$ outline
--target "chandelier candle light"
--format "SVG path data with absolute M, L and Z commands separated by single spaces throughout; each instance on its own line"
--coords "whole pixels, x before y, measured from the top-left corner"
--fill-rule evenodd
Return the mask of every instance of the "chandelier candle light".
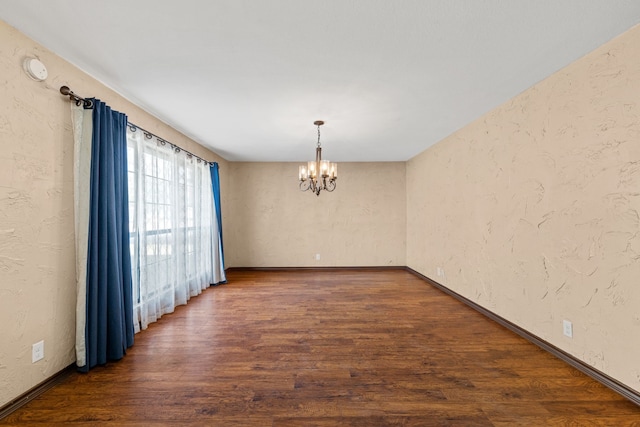
M 316 151 L 316 157 L 315 161 L 310 161 L 305 165 L 299 165 L 299 187 L 301 191 L 305 191 L 310 190 L 318 196 L 321 190 L 331 192 L 336 189 L 337 171 L 337 163 L 332 163 L 327 160 L 322 160 L 322 150 L 320 140 L 320 126 L 324 124 L 324 121 L 319 120 L 314 122 L 318 130 L 318 137 Z

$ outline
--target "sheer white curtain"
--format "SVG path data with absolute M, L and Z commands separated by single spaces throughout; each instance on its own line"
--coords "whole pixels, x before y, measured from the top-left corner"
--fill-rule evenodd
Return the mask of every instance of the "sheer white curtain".
M 74 143 L 74 206 L 76 249 L 76 279 L 77 283 L 76 316 L 76 352 L 77 366 L 82 367 L 86 365 L 86 311 L 87 307 L 86 300 L 87 268 L 89 232 L 90 200 L 91 165 L 91 155 L 93 127 L 93 110 L 71 103 Z
M 219 282 L 214 275 L 214 264 L 217 260 L 213 245 L 217 243 L 218 230 L 216 221 L 209 164 L 179 151 L 169 144 L 139 129 L 130 129 L 127 134 L 128 142 L 130 223 L 133 281 L 134 321 L 137 320 L 136 332 L 143 329 L 166 313 L 174 312 L 175 306 L 183 304 L 209 286 Z

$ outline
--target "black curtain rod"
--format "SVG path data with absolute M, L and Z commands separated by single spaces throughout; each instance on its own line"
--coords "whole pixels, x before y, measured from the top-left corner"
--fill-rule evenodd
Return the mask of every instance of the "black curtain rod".
M 169 144 L 173 148 L 176 153 L 178 153 L 182 151 L 186 153 L 190 157 L 195 157 L 198 161 L 202 161 L 206 164 L 214 165 L 214 162 L 210 162 L 166 140 L 128 121 L 128 127 L 134 132 L 138 130 L 142 131 L 147 139 L 152 139 L 154 136 L 162 145 Z
M 143 132 L 146 138 L 150 139 L 154 137 L 163 145 L 168 144 L 177 152 L 183 151 L 190 157 L 194 157 L 213 166 L 214 162 L 210 162 L 156 135 L 128 121 L 129 128 L 133 131 L 139 130 Z M 79 106 L 79 105 L 83 104 L 84 108 L 88 109 L 93 108 L 93 100 L 83 98 L 77 95 L 67 86 L 60 86 L 60 93 L 67 96 Z
M 92 108 L 93 106 L 93 101 L 81 97 L 77 95 L 67 86 L 61 86 L 60 89 L 60 93 L 66 96 L 67 96 L 79 106 L 83 104 L 85 108 Z

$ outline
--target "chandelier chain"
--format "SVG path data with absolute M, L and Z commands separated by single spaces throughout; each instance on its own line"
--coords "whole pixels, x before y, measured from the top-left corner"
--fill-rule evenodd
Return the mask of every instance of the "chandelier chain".
M 321 147 L 320 138 L 320 125 L 317 125 L 317 130 L 318 136 L 317 147 Z

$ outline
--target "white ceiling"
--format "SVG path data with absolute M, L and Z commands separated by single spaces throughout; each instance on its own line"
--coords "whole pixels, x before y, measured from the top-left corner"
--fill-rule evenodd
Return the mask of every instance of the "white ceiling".
M 317 135 L 313 121 L 320 118 L 327 123 L 321 129 L 324 156 L 333 161 L 402 161 L 408 159 L 541 80 L 640 22 L 640 0 L 627 0 L 190 0 L 170 1 L 148 0 L 1 0 L 0 18 L 72 63 L 154 115 L 231 161 L 304 161 L 313 157 Z

